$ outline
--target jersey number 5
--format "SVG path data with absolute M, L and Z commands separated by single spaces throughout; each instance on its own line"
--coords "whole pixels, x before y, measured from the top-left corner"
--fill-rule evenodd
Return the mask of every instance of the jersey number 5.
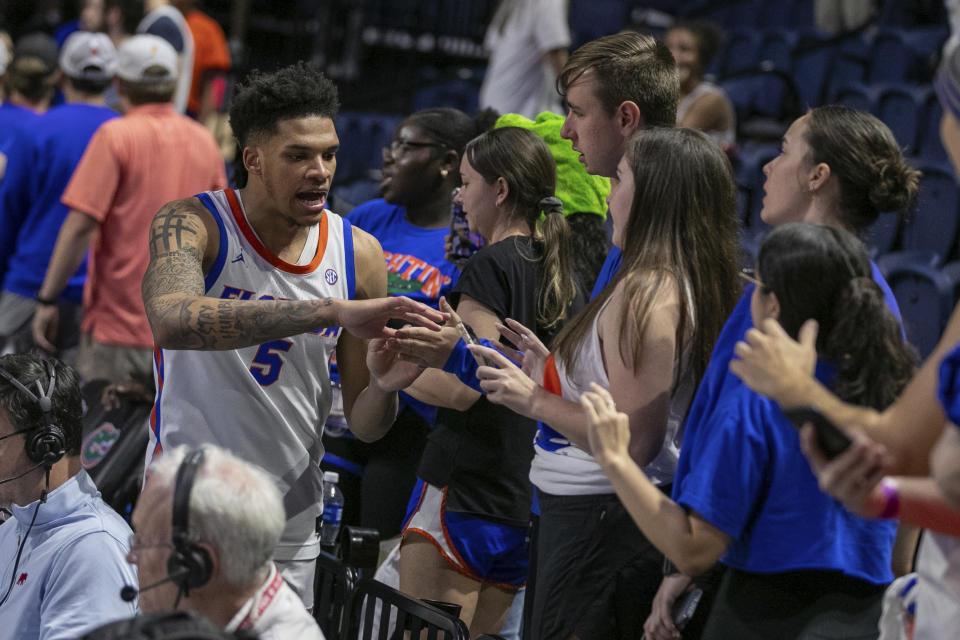
M 281 353 L 289 351 L 293 343 L 288 340 L 276 340 L 261 344 L 249 370 L 258 383 L 263 386 L 268 386 L 276 382 L 284 363 Z

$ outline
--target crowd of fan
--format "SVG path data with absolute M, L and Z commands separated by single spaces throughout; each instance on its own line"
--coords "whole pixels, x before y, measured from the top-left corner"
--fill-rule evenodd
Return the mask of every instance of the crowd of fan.
M 900 325 L 897 302 L 858 236 L 883 212 L 910 210 L 920 181 L 887 126 L 871 114 L 839 106 L 812 108 L 785 131 L 780 155 L 766 165 L 762 218 L 772 227 L 755 256 L 742 257 L 728 145 L 736 128 L 727 99 L 703 78 L 711 31 L 699 23 L 680 23 L 661 41 L 633 32 L 604 36 L 567 55 L 563 28 L 541 39 L 543 67 L 527 72 L 557 91 L 540 106 L 538 86 L 515 113 L 469 115 L 444 106 L 417 111 L 401 121 L 383 155 L 381 196 L 341 217 L 325 209 L 339 149 L 336 87 L 318 70 L 304 63 L 248 78 L 230 104 L 231 125 L 239 147 L 233 191 L 216 141 L 200 123 L 218 93 L 215 73 L 230 63 L 204 52 L 210 29 L 194 9 L 151 2 L 135 29 L 120 14 L 129 3 L 104 1 L 100 16 L 50 37 L 33 33 L 0 50 L 5 98 L 0 110 L 0 362 L 0 588 L 1 638 L 121 637 L 145 622 L 195 625 L 196 638 L 246 632 L 269 638 L 322 638 L 312 616 L 320 467 L 363 471 L 348 491 L 345 521 L 373 527 L 395 543 L 376 576 L 415 598 L 454 603 L 471 632 L 530 638 L 947 638 L 960 629 L 960 385 L 960 314 L 954 313 L 937 349 L 920 367 Z M 83 382 L 108 380 L 107 402 L 128 400 L 134 387 L 154 400 L 142 491 L 127 521 L 105 504 L 80 461 Z M 951 64 L 937 78 L 948 132 L 960 116 Z M 505 1 L 496 16 L 497 41 L 536 25 Z M 179 607 L 210 622 L 158 615 Z M 560 97 L 567 103 L 566 116 L 543 111 Z M 452 227 L 451 212 L 465 216 L 468 229 Z M 916 528 L 926 529 L 915 562 Z

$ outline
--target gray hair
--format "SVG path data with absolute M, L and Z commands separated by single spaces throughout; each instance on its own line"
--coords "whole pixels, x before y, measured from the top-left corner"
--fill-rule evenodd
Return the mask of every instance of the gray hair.
M 191 541 L 209 543 L 217 550 L 224 579 L 228 584 L 241 587 L 257 585 L 263 578 L 285 525 L 285 513 L 281 494 L 271 477 L 259 467 L 240 459 L 223 449 L 207 443 L 201 447 L 204 452 L 204 460 L 198 471 L 190 494 L 188 531 Z M 176 473 L 190 448 L 181 446 L 163 452 L 148 468 L 151 481 L 168 485 L 173 490 Z

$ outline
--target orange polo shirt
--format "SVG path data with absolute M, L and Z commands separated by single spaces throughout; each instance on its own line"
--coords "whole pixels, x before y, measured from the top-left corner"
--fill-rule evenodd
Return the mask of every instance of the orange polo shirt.
M 61 199 L 64 205 L 91 216 L 101 224 L 90 249 L 87 280 L 84 289 L 82 330 L 92 332 L 93 339 L 103 343 L 143 347 L 153 346 L 153 338 L 145 313 L 140 290 L 142 279 L 149 261 L 149 229 L 154 214 L 167 202 L 208 190 L 223 189 L 226 185 L 224 166 L 213 138 L 204 128 L 192 120 L 176 113 L 170 103 L 142 105 L 133 109 L 125 116 L 104 123 L 93 136 Z

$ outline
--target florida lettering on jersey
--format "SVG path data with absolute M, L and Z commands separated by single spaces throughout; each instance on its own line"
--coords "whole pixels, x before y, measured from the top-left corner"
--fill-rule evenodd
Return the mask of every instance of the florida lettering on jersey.
M 421 291 L 427 298 L 435 298 L 439 296 L 442 289 L 451 283 L 451 278 L 427 262 L 412 255 L 390 252 L 385 250 L 384 254 L 388 275 L 388 294 L 393 295 L 407 295 L 414 292 Z

